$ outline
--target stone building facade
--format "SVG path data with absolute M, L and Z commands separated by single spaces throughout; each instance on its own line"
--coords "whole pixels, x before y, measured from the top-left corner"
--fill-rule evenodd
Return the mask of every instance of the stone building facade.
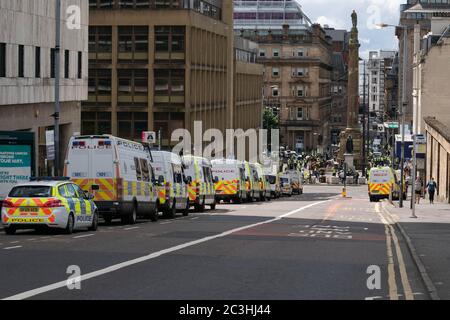
M 264 65 L 265 70 L 264 85 L 264 105 L 278 113 L 280 124 L 281 145 L 298 152 L 309 151 L 324 151 L 323 113 L 331 108 L 331 86 L 333 45 L 331 39 L 320 25 L 312 24 L 309 18 L 305 15 L 296 1 L 268 1 L 256 0 L 254 1 L 234 1 L 235 34 L 258 43 L 260 48 L 258 62 Z

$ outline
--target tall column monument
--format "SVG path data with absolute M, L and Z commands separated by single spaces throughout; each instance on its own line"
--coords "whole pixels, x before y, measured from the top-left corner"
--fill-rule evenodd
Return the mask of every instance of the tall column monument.
M 358 19 L 357 14 L 354 10 L 351 16 L 353 25 L 349 42 L 349 53 L 348 76 L 348 85 L 347 92 L 348 96 L 347 119 L 347 129 L 340 134 L 340 145 L 339 160 L 345 160 L 349 168 L 359 168 L 362 164 L 362 149 L 363 139 L 358 119 L 359 111 L 359 51 L 360 45 L 358 37 Z

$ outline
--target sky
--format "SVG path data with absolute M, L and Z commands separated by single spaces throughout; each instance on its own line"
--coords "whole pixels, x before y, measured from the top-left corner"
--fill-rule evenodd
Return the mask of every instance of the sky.
M 351 14 L 354 9 L 358 14 L 358 21 L 359 35 L 361 46 L 360 56 L 364 58 L 368 58 L 368 51 L 387 50 L 398 50 L 398 41 L 396 37 L 394 28 L 388 28 L 380 30 L 373 26 L 378 23 L 384 23 L 397 25 L 399 21 L 399 8 L 401 3 L 406 3 L 406 0 L 295 0 L 300 3 L 305 14 L 314 22 L 320 23 L 322 25 L 326 24 L 337 29 L 345 29 L 350 30 L 352 25 Z

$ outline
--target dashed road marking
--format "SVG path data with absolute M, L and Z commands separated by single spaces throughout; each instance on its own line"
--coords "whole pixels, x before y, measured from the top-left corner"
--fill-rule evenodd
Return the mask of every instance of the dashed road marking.
M 126 228 L 123 230 L 128 231 L 133 230 L 140 229 L 140 227 L 129 227 L 131 228 Z
M 85 235 L 77 236 L 73 237 L 73 239 L 77 239 L 91 237 L 95 235 L 96 234 L 89 234 Z
M 22 248 L 22 246 L 15 246 L 11 247 L 7 247 L 3 249 L 5 250 L 10 250 L 15 249 Z

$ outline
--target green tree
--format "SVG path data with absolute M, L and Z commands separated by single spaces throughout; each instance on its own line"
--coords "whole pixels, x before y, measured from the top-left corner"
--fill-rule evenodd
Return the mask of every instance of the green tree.
M 275 129 L 279 129 L 279 121 L 277 116 L 270 110 L 265 110 L 264 113 L 263 117 L 263 121 L 264 129 L 270 130 Z

